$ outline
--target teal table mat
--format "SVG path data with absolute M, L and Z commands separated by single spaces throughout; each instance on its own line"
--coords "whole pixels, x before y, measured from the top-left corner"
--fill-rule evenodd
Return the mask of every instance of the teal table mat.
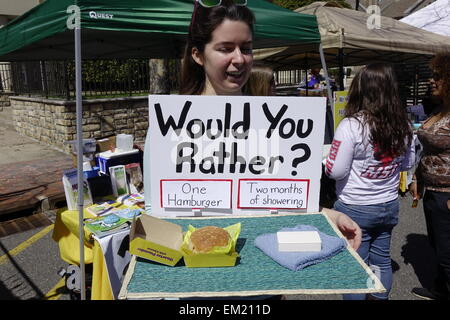
M 207 268 L 189 268 L 184 265 L 183 259 L 174 267 L 164 265 L 137 257 L 133 257 L 121 291 L 120 298 L 180 297 L 237 296 L 244 296 L 264 294 L 287 294 L 302 293 L 306 294 L 331 293 L 366 293 L 383 291 L 370 278 L 369 274 L 366 270 L 347 249 L 327 260 L 299 271 L 292 271 L 278 264 L 254 245 L 254 241 L 257 236 L 264 233 L 274 233 L 285 227 L 293 227 L 299 224 L 312 225 L 328 235 L 338 236 L 323 214 L 293 214 L 291 215 L 275 215 L 258 217 L 169 219 L 169 221 L 180 225 L 185 232 L 189 224 L 198 227 L 209 225 L 224 227 L 240 222 L 242 226 L 236 248 L 240 256 L 235 267 Z

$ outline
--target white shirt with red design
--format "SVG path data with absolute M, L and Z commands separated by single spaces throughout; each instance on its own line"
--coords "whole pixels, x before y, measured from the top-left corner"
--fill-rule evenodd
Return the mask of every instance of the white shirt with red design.
M 370 131 L 368 127 L 363 128 L 359 121 L 353 118 L 345 118 L 340 123 L 336 131 L 325 165 L 325 171 L 328 176 L 336 181 L 336 194 L 339 200 L 347 204 L 362 205 L 366 205 L 382 203 L 394 200 L 398 197 L 399 179 L 399 173 L 412 167 L 414 163 L 414 145 L 409 146 L 405 154 L 396 158 L 380 155 L 375 156 L 374 149 L 369 140 Z

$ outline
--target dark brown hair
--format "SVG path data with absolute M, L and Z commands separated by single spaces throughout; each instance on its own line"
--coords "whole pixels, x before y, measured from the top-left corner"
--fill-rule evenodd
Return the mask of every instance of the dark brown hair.
M 376 157 L 381 156 L 388 156 L 395 157 L 403 154 L 412 139 L 412 130 L 407 115 L 406 108 L 403 107 L 400 99 L 397 80 L 392 67 L 386 64 L 371 64 L 364 67 L 357 73 L 350 86 L 348 102 L 346 108 L 346 117 L 352 117 L 360 121 L 364 128 L 368 127 L 370 131 L 369 139 L 374 149 Z
M 205 75 L 203 67 L 197 64 L 192 57 L 192 49 L 197 48 L 199 52 L 203 52 L 206 44 L 211 41 L 213 31 L 226 19 L 233 21 L 240 21 L 245 22 L 253 33 L 254 16 L 250 9 L 245 6 L 236 6 L 233 1 L 227 0 L 222 0 L 222 5 L 211 8 L 204 8 L 199 4 L 195 4 L 198 6 L 195 13 L 194 23 L 190 25 L 188 38 L 184 53 L 180 89 L 180 94 L 197 95 L 203 92 L 205 84 Z
M 443 101 L 446 106 L 450 106 L 450 52 L 443 52 L 437 54 L 431 61 L 431 68 L 440 75 L 440 79 L 442 80 L 442 86 L 441 97 Z

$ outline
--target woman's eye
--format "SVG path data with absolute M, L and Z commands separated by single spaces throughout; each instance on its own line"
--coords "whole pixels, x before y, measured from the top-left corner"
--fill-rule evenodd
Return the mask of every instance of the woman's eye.
M 231 53 L 235 51 L 236 49 L 236 47 L 220 47 L 217 49 L 219 52 L 226 53 Z M 244 48 L 239 48 L 240 52 L 243 54 L 251 54 L 252 52 L 252 47 L 242 47 Z
M 233 50 L 232 48 L 226 47 L 220 47 L 218 50 L 221 52 L 232 52 Z

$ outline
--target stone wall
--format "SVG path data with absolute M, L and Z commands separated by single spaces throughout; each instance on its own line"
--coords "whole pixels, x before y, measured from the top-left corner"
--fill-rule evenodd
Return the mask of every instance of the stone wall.
M 15 128 L 19 132 L 69 153 L 71 147 L 63 142 L 76 139 L 76 101 L 55 100 L 12 96 L 10 98 Z M 105 99 L 83 100 L 83 138 L 93 138 L 98 139 L 121 133 L 133 134 L 135 142 L 145 141 L 148 125 L 148 96 L 143 97 L 136 97 Z

